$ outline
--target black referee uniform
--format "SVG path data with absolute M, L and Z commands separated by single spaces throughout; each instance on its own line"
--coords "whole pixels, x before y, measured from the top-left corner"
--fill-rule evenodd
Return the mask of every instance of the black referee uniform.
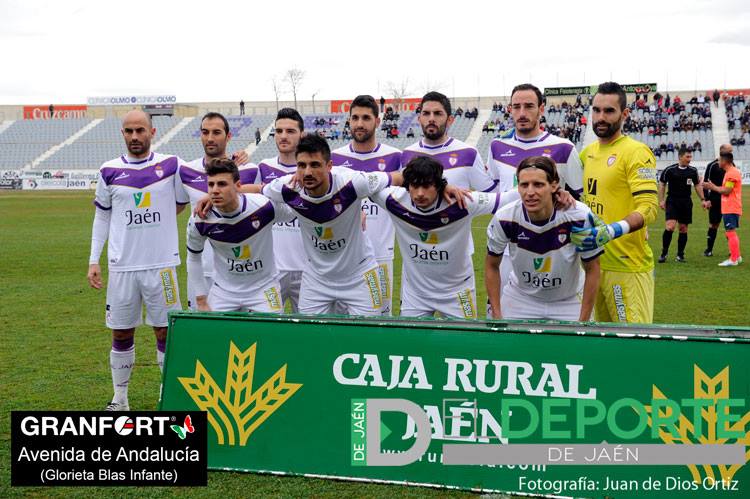
M 704 252 L 704 256 L 712 256 L 712 252 L 717 233 L 717 228 L 721 221 L 722 216 L 721 211 L 721 194 L 714 191 L 704 189 L 704 198 L 712 203 L 709 212 L 709 226 L 707 236 L 707 246 Z M 707 165 L 704 175 L 704 181 L 710 181 L 716 185 L 722 186 L 725 173 L 719 166 L 717 159 Z
M 688 225 L 692 223 L 692 203 L 691 192 L 694 186 L 700 183 L 699 175 L 697 169 L 691 166 L 682 167 L 678 164 L 673 164 L 661 172 L 660 182 L 666 185 L 667 190 L 666 201 L 666 220 L 675 220 L 681 225 Z M 687 241 L 687 232 L 680 232 L 678 239 L 677 261 L 684 261 L 684 251 Z M 665 230 L 663 236 L 663 244 L 660 262 L 664 262 L 668 252 L 672 237 L 672 231 Z

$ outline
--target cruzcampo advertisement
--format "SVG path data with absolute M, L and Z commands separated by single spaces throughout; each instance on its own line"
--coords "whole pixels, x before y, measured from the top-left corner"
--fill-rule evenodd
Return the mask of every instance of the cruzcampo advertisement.
M 373 480 L 484 491 L 588 497 L 750 497 L 750 361 L 750 331 L 738 329 L 714 334 L 651 325 L 648 330 L 591 325 L 562 328 L 548 323 L 480 322 L 317 318 L 185 313 L 171 315 L 161 410 L 206 410 L 209 424 L 208 468 Z

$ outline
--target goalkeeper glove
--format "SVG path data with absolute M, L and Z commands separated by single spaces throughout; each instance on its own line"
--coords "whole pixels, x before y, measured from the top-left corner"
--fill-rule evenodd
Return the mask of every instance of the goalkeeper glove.
M 573 227 L 571 235 L 571 242 L 576 246 L 576 250 L 580 252 L 585 251 L 590 251 L 603 246 L 612 240 L 617 238 L 629 232 L 630 228 L 628 223 L 623 220 L 609 224 L 605 224 L 600 218 L 593 214 L 588 215 L 591 227 L 583 228 Z

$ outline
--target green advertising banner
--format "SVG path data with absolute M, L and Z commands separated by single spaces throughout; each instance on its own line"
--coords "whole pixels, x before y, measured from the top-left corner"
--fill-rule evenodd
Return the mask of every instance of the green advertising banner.
M 750 410 L 750 330 L 736 329 L 640 327 L 546 323 L 326 318 L 178 312 L 171 315 L 161 410 L 205 410 L 209 421 L 208 464 L 211 469 L 269 472 L 451 487 L 474 490 L 587 497 L 746 497 L 750 496 Z

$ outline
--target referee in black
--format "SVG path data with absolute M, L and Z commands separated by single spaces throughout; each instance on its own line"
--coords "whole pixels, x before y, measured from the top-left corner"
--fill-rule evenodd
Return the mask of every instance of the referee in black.
M 695 189 L 699 198 L 704 202 L 704 194 L 700 186 L 701 182 L 697 169 L 690 165 L 692 158 L 692 150 L 686 147 L 681 147 L 678 153 L 678 163 L 671 165 L 662 171 L 658 188 L 659 206 L 666 211 L 666 224 L 662 239 L 662 250 L 658 262 L 665 263 L 675 226 L 679 223 L 679 232 L 676 262 L 685 262 L 684 252 L 688 236 L 688 226 L 692 221 L 692 209 L 691 188 Z M 665 191 L 667 191 L 665 202 Z
M 721 205 L 721 195 L 717 192 L 704 189 L 704 197 L 706 201 L 704 204 L 709 210 L 709 226 L 707 234 L 707 245 L 703 255 L 709 257 L 713 256 L 713 248 L 719 226 L 722 220 Z M 718 158 L 707 165 L 704 176 L 704 182 L 710 181 L 715 185 L 722 186 L 725 172 L 719 165 Z M 731 144 L 722 144 L 720 147 L 720 154 L 733 153 L 733 148 Z

